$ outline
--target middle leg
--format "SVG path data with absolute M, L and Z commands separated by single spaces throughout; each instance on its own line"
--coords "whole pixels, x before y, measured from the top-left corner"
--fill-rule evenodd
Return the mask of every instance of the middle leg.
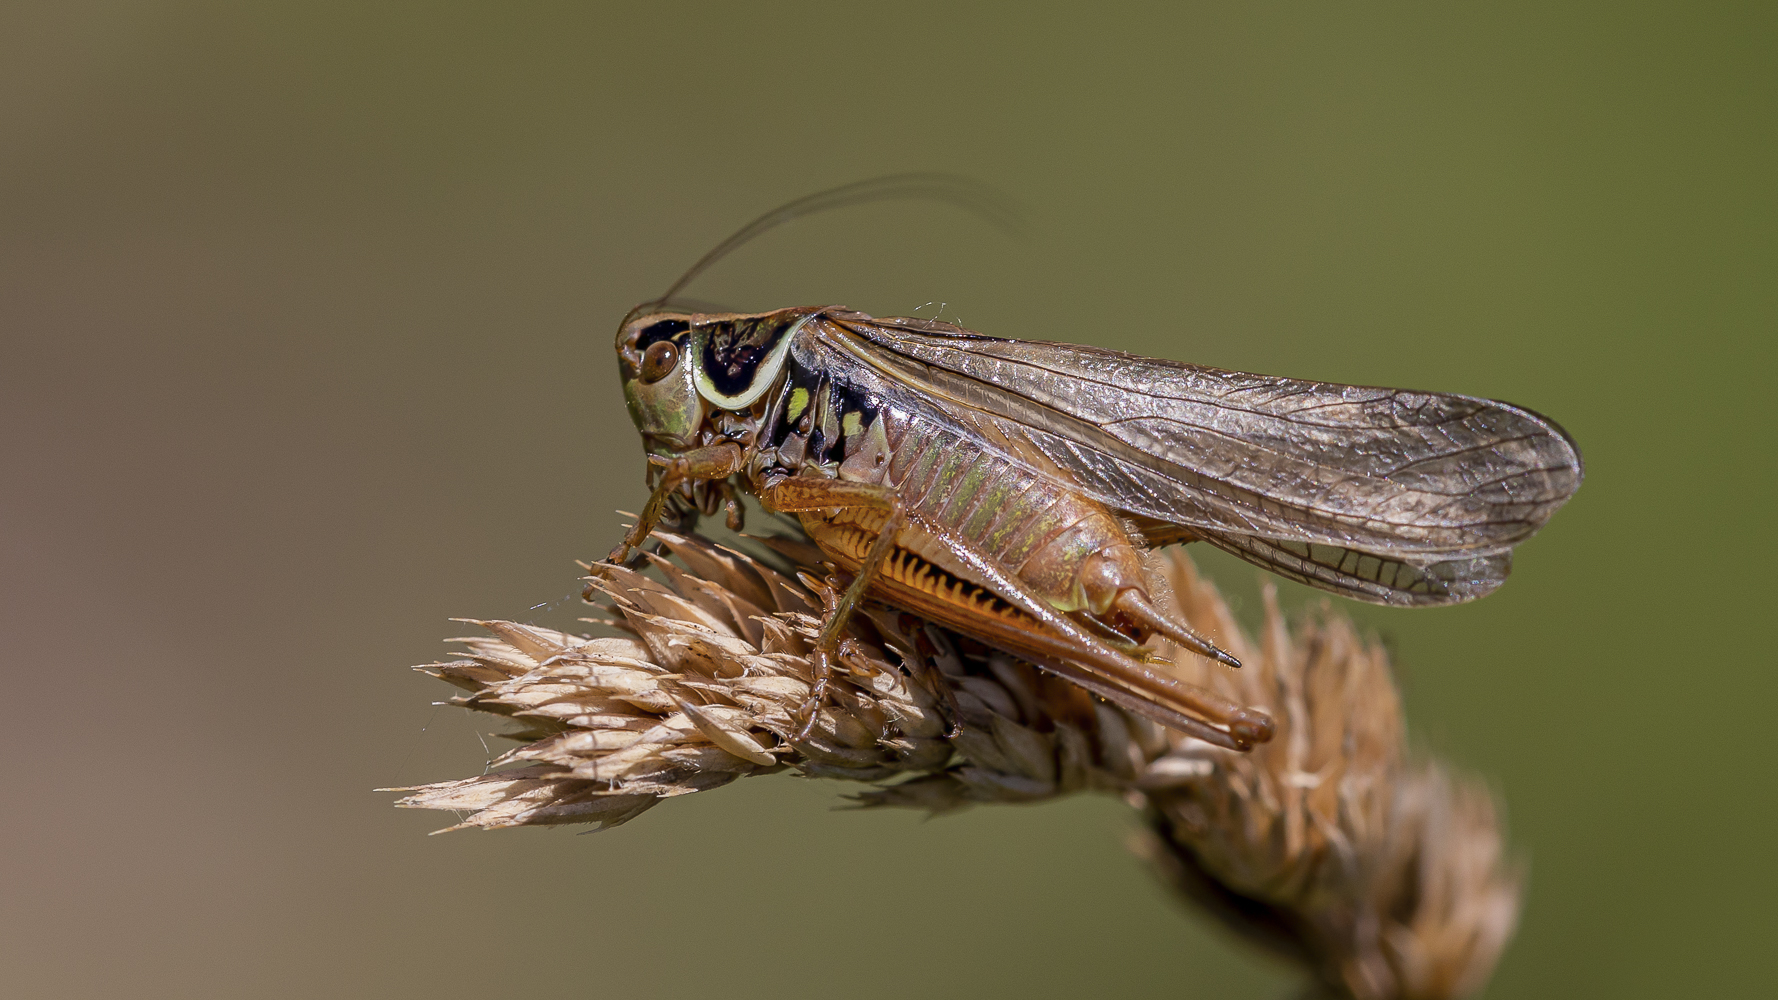
M 767 508 L 782 513 L 801 513 L 833 508 L 865 508 L 885 511 L 886 515 L 874 543 L 846 590 L 826 610 L 825 620 L 810 658 L 814 684 L 808 697 L 798 711 L 803 720 L 796 739 L 807 740 L 826 694 L 847 624 L 864 596 L 869 584 L 893 548 L 896 538 L 906 522 L 906 508 L 895 491 L 875 484 L 792 476 L 771 484 L 760 492 L 760 499 Z

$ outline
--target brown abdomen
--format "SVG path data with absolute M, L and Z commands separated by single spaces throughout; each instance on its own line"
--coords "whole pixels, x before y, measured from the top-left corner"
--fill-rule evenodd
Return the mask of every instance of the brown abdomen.
M 868 468 L 877 475 L 858 475 L 894 488 L 914 520 L 989 557 L 1058 610 L 1102 610 L 1107 597 L 1096 592 L 1089 596 L 1081 586 L 1081 567 L 1090 556 L 1101 554 L 1101 570 L 1113 569 L 1131 585 L 1141 585 L 1140 561 L 1120 523 L 1096 502 L 974 445 L 967 437 L 948 428 L 935 426 L 916 417 L 901 426 L 888 426 L 876 442 L 889 450 L 888 460 L 850 463 L 862 473 Z

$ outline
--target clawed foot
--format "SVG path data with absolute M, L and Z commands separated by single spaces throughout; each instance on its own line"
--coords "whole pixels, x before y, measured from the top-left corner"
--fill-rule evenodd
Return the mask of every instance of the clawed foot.
M 860 655 L 861 651 L 856 641 L 850 638 L 840 640 L 838 650 L 831 651 L 818 647 L 810 653 L 809 659 L 813 676 L 813 684 L 810 694 L 800 705 L 793 716 L 793 721 L 801 721 L 794 740 L 800 742 L 805 741 L 810 737 L 820 710 L 824 705 L 836 662 L 842 659 Z
M 627 544 L 621 544 L 608 555 L 604 561 L 608 564 L 634 570 L 641 568 L 646 559 L 647 551 L 639 547 L 633 547 Z
M 804 742 L 809 739 L 819 711 L 824 703 L 832 672 L 830 654 L 823 649 L 816 649 L 809 657 L 814 679 L 810 694 L 797 709 L 792 721 L 801 723 L 794 738 L 794 742 Z

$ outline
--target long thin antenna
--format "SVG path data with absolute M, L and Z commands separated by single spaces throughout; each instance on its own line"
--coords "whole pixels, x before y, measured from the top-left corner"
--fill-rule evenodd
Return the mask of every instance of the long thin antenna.
M 1010 234 L 1017 235 L 1024 229 L 1017 205 L 1000 190 L 967 176 L 940 173 L 915 172 L 882 176 L 847 184 L 790 201 L 749 222 L 698 260 L 659 297 L 634 308 L 624 322 L 673 300 L 676 294 L 723 257 L 764 233 L 799 218 L 839 208 L 878 201 L 902 199 L 927 199 L 946 202 L 969 211 Z

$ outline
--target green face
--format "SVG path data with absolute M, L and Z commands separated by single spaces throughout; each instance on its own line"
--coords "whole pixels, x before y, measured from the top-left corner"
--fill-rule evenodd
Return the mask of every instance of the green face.
M 617 345 L 627 407 L 650 455 L 673 456 L 698 445 L 697 435 L 705 420 L 705 405 L 696 388 L 696 368 L 692 356 L 692 325 L 688 317 L 672 314 L 653 314 L 629 322 L 618 334 Z

